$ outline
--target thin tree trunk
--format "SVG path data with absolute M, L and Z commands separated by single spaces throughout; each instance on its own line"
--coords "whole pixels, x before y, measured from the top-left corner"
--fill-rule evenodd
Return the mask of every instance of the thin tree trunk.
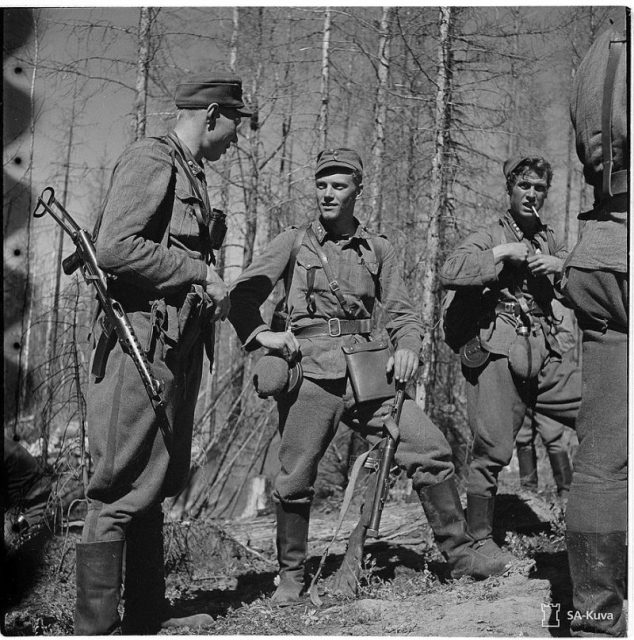
M 46 356 L 44 377 L 45 393 L 45 400 L 41 416 L 41 430 L 43 442 L 48 446 L 51 425 L 50 421 L 53 412 L 54 390 L 53 378 L 57 360 L 57 351 L 62 264 L 63 258 L 64 232 L 60 226 L 56 224 L 57 250 L 55 254 L 55 276 L 52 306 L 47 326 L 45 352 Z M 70 174 L 70 162 L 73 145 L 74 123 L 76 115 L 77 85 L 77 77 L 75 77 L 73 94 L 64 167 L 64 180 L 61 200 L 62 206 L 66 207 Z
M 324 149 L 327 147 L 328 131 L 329 80 L 330 68 L 330 47 L 331 25 L 331 9 L 326 6 L 324 14 L 324 20 L 322 44 L 321 77 L 321 83 L 320 90 L 321 100 L 319 120 L 319 137 L 320 149 Z
M 370 221 L 379 230 L 381 229 L 382 191 L 382 179 L 385 144 L 385 130 L 387 110 L 387 94 L 390 66 L 390 47 L 392 35 L 391 30 L 392 22 L 396 7 L 383 7 L 380 25 L 380 34 L 378 58 L 379 59 L 377 75 L 378 79 L 375 108 L 374 144 L 372 150 L 372 164 L 370 194 Z
M 432 163 L 431 192 L 431 213 L 426 237 L 424 266 L 420 281 L 422 294 L 421 313 L 424 330 L 423 338 L 421 382 L 417 388 L 417 403 L 426 411 L 429 407 L 429 391 L 432 386 L 431 375 L 435 366 L 435 349 L 433 328 L 435 324 L 436 296 L 438 284 L 438 261 L 441 251 L 441 221 L 446 205 L 447 170 L 446 157 L 448 152 L 451 115 L 451 98 L 452 94 L 451 77 L 451 47 L 453 7 L 441 7 L 439 17 L 439 26 L 440 36 L 438 48 L 438 64 L 436 77 L 435 148 Z
M 217 323 L 214 348 L 215 360 L 215 365 L 208 379 L 206 399 L 206 407 L 211 407 L 215 405 L 219 392 L 219 374 L 225 370 L 225 362 L 230 367 L 240 350 L 240 346 L 234 332 L 224 323 Z M 218 263 L 216 267 L 221 277 L 228 283 L 234 280 L 239 274 L 243 265 L 242 240 L 240 226 L 234 216 L 229 223 L 225 241 L 220 251 Z M 231 211 L 231 175 L 233 163 L 228 159 L 224 159 L 221 171 L 221 179 L 220 192 L 222 209 L 226 212 Z M 240 21 L 240 8 L 235 6 L 232 11 L 232 29 L 229 50 L 229 68 L 235 72 L 238 56 L 238 52 Z M 202 428 L 205 433 L 205 442 L 210 442 L 213 437 L 217 422 L 217 412 L 213 410 L 208 412 L 208 418 Z
M 348 66 L 347 77 L 345 86 L 346 106 L 343 125 L 343 140 L 346 147 L 350 146 L 349 137 L 350 139 L 350 126 L 352 115 L 352 98 L 351 91 L 352 83 L 351 78 L 353 77 L 355 57 L 350 55 Z
M 80 370 L 77 329 L 78 319 L 78 311 L 80 292 L 80 286 L 79 277 L 75 276 L 76 293 L 73 310 L 72 333 L 71 347 L 73 358 L 73 374 L 79 418 L 80 460 L 82 483 L 85 497 L 89 478 L 89 460 L 86 449 L 86 413 L 85 400 L 82 389 Z
M 513 9 L 514 17 L 513 54 L 511 65 L 511 115 L 509 125 L 509 133 L 507 143 L 507 157 L 511 157 L 516 151 L 518 147 L 519 104 L 520 100 L 519 93 L 519 81 L 517 69 L 519 54 L 519 9 Z
M 141 7 L 139 15 L 137 64 L 135 110 L 135 141 L 144 138 L 146 133 L 147 107 L 147 93 L 148 77 L 150 58 L 150 41 L 151 25 L 153 18 L 153 9 L 146 7 Z

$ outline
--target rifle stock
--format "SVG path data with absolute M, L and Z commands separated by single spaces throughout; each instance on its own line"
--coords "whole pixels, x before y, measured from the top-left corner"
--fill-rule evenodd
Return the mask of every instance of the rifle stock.
M 141 346 L 128 317 L 118 301 L 112 299 L 107 290 L 107 277 L 98 265 L 94 244 L 88 232 L 81 228 L 63 206 L 56 198 L 53 187 L 48 187 L 43 190 L 33 213 L 34 217 L 41 217 L 48 212 L 70 237 L 77 250 L 63 261 L 64 272 L 68 275 L 72 274 L 77 268 L 81 268 L 82 274 L 86 283 L 94 287 L 101 307 L 104 313 L 106 321 L 115 332 L 123 351 L 130 356 L 141 378 L 151 403 L 159 418 L 164 437 L 168 448 L 171 441 L 171 430 L 165 412 L 165 403 L 161 395 L 161 383 L 152 374 L 150 364 Z
M 367 529 L 367 535 L 371 537 L 378 537 L 381 518 L 383 509 L 389 493 L 389 476 L 397 446 L 397 442 L 386 428 L 386 435 L 384 439 L 384 443 L 380 450 L 380 456 L 376 473 L 377 475 L 373 497 L 372 508 Z M 397 389 L 393 404 L 391 410 L 390 417 L 398 426 L 405 396 L 404 388 L 402 386 Z

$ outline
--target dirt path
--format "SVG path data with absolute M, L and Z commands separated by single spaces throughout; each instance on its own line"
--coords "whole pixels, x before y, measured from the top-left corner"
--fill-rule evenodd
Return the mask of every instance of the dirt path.
M 308 601 L 282 610 L 271 607 L 269 600 L 276 571 L 274 546 L 275 526 L 272 514 L 245 521 L 176 523 L 166 526 L 167 594 L 177 615 L 207 612 L 215 619 L 211 628 L 189 630 L 192 634 L 333 635 L 495 636 L 519 636 L 542 637 L 567 634 L 565 611 L 570 605 L 568 575 L 560 522 L 550 502 L 529 495 L 501 494 L 495 516 L 506 535 L 506 546 L 518 556 L 535 565 L 529 576 L 513 575 L 476 582 L 465 578 L 458 581 L 448 579 L 447 566 L 436 549 L 419 503 L 389 503 L 384 512 L 380 540 L 368 543 L 359 596 L 355 599 L 336 599 L 327 591 L 342 557 L 347 536 L 357 522 L 354 508 L 345 520 L 325 564 L 320 585 L 323 603 L 318 609 Z M 35 570 L 31 587 L 11 606 L 5 618 L 3 632 L 9 635 L 70 635 L 74 601 L 74 546 L 78 533 L 72 531 L 66 538 L 57 536 L 49 542 Z M 338 513 L 316 509 L 311 520 L 309 573 L 315 572 L 324 548 L 333 535 Z M 545 627 L 542 606 L 553 602 L 560 603 L 560 628 Z

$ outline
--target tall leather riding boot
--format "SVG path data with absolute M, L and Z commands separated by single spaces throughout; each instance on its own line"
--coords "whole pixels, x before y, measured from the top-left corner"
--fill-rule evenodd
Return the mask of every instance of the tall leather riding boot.
M 518 445 L 516 449 L 519 466 L 520 486 L 528 490 L 537 491 L 538 487 L 537 458 L 534 444 L 526 445 Z
M 566 451 L 557 451 L 552 453 L 548 453 L 554 479 L 556 484 L 558 495 L 561 497 L 566 497 L 570 488 L 570 485 L 572 481 L 572 468 L 569 456 Z
M 181 617 L 170 617 L 170 609 L 165 597 L 164 551 L 163 536 L 163 513 L 159 507 L 149 513 L 133 518 L 126 531 L 124 590 L 124 614 L 122 624 L 122 632 L 126 635 L 156 635 L 161 628 L 171 629 L 211 627 L 213 619 L 208 613 L 197 613 Z
M 511 564 L 517 561 L 516 557 L 501 549 L 495 542 L 492 535 L 493 529 L 493 520 L 495 497 L 483 496 L 472 494 L 467 494 L 467 523 L 469 533 L 475 542 L 475 548 L 484 555 L 492 559 L 501 559 L 506 564 Z
M 124 614 L 122 624 L 122 630 L 125 635 L 137 635 L 156 634 L 160 628 L 162 620 L 166 615 L 163 534 L 163 512 L 159 509 L 147 514 L 134 517 L 126 529 L 124 592 Z
M 495 558 L 489 557 L 482 553 L 475 547 L 473 538 L 467 533 L 467 527 L 455 482 L 453 477 L 438 484 L 420 489 L 419 497 L 439 548 L 451 567 L 451 575 L 455 578 L 467 575 L 480 579 L 503 573 L 507 568 L 504 558 Z
M 122 568 L 124 540 L 99 542 L 76 543 L 76 602 L 74 635 L 110 635 L 120 631 L 120 619 L 118 613 L 118 605 L 120 600 L 122 576 Z
M 605 635 L 622 637 L 626 636 L 626 618 L 623 609 L 623 603 L 625 596 L 625 582 L 627 559 L 625 532 L 597 533 L 585 533 L 566 531 L 566 540 L 573 591 L 573 604 L 576 611 L 571 622 L 571 635 Z
M 304 576 L 307 551 L 310 508 L 310 504 L 291 504 L 277 503 L 277 547 L 280 582 L 271 600 L 278 605 L 288 605 L 299 601 L 304 587 Z

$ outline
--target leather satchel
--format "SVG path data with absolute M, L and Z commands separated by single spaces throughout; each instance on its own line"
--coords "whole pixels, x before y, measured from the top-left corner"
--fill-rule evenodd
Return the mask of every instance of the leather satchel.
M 392 374 L 388 375 L 386 371 L 387 363 L 391 354 L 389 346 L 385 340 L 351 344 L 342 348 L 347 366 L 348 374 L 357 404 L 376 401 L 382 401 L 395 397 L 395 388 Z

